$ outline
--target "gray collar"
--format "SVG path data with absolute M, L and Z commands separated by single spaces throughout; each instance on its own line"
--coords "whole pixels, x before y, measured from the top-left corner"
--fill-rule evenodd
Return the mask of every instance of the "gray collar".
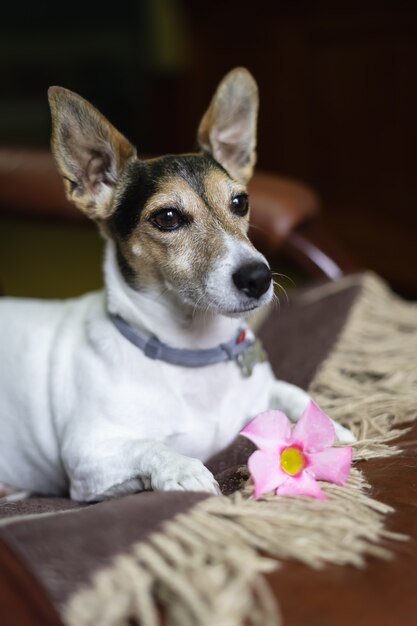
M 249 329 L 241 328 L 238 333 L 233 339 L 214 348 L 193 350 L 173 348 L 163 343 L 155 336 L 147 336 L 131 328 L 120 316 L 109 313 L 110 318 L 118 330 L 127 340 L 144 352 L 148 358 L 164 361 L 173 365 L 177 365 L 185 367 L 201 367 L 234 360 L 240 365 L 240 357 L 254 345 L 255 341 L 253 334 Z

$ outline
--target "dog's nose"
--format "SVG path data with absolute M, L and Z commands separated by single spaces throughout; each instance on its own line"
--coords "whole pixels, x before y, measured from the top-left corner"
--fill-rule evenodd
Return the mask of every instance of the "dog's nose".
M 248 296 L 259 299 L 269 288 L 272 276 L 270 268 L 266 264 L 258 262 L 242 265 L 232 276 L 233 281 L 237 288 Z

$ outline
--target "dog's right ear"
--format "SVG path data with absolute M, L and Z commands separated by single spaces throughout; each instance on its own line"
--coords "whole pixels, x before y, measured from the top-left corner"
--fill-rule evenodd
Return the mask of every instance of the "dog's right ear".
M 52 117 L 52 150 L 60 172 L 63 177 L 68 198 L 90 217 L 94 219 L 104 219 L 110 216 L 112 209 L 114 190 L 117 181 L 127 162 L 136 155 L 136 150 L 121 133 L 116 130 L 101 113 L 85 100 L 75 93 L 61 87 L 49 87 L 48 94 Z

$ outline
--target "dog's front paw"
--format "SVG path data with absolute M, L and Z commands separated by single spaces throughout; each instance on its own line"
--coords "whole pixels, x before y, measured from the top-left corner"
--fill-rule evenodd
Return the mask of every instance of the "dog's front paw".
M 357 440 L 354 434 L 347 428 L 336 422 L 332 420 L 335 430 L 338 442 L 348 444 L 356 442 Z
M 186 457 L 179 454 L 170 455 L 168 460 L 160 465 L 151 475 L 151 485 L 153 490 L 170 491 L 198 491 L 207 492 L 216 495 L 221 495 L 221 491 L 217 482 L 210 471 L 197 459 Z

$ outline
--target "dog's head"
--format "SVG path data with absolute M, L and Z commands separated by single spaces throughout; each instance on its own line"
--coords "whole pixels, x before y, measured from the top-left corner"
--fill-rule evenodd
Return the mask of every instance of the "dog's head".
M 52 149 L 64 181 L 68 197 L 84 212 L 98 223 L 103 233 L 114 240 L 120 268 L 125 279 L 133 289 L 161 292 L 165 289 L 173 290 L 182 302 L 199 309 L 206 309 L 233 316 L 255 309 L 268 302 L 272 296 L 271 273 L 264 257 L 254 249 L 247 236 L 249 213 L 249 199 L 245 185 L 251 176 L 256 158 L 256 127 L 258 104 L 257 84 L 247 70 L 238 68 L 228 74 L 220 84 L 198 130 L 200 153 L 168 156 L 147 160 L 139 159 L 133 146 L 90 104 L 74 93 L 59 87 L 50 87 L 49 94 L 53 123 Z

